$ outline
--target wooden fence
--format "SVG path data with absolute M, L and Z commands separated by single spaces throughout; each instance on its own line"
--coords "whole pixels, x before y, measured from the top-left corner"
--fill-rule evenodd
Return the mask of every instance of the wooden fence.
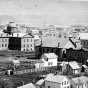
M 28 73 L 39 72 L 51 70 L 49 68 L 45 67 L 41 68 L 28 69 L 17 71 L 14 72 L 15 75 Z

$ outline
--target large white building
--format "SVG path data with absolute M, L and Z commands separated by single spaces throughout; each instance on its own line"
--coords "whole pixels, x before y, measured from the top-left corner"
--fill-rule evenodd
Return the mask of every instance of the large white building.
M 0 33 L 0 50 L 8 50 L 9 39 L 9 35 L 6 33 L 2 33 L 4 32 Z
M 28 35 L 24 35 L 21 39 L 21 51 L 26 51 L 33 52 L 35 50 L 34 41 L 34 37 L 30 35 L 26 34 Z

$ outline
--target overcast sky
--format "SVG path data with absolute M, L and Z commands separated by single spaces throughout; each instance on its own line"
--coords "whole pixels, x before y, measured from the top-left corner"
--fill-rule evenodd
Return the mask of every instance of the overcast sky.
M 88 24 L 88 1 L 86 0 L 77 0 L 79 1 L 75 0 L 0 0 L 0 23 L 2 23 L 6 21 L 6 22 L 10 20 L 14 20 L 19 23 L 27 23 L 37 25 L 46 24 L 63 25 L 80 24 Z

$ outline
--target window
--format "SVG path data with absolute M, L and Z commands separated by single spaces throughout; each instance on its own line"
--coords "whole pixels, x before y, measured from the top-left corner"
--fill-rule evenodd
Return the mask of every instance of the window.
M 7 42 L 7 39 L 5 39 L 5 42 Z
M 32 43 L 32 38 L 31 41 Z
M 32 48 L 32 43 L 31 46 Z
M 25 49 L 24 50 L 25 52 Z
M 50 86 L 47 87 L 50 88 Z
M 50 67 L 53 63 L 52 62 L 48 62 L 48 64 Z
M 52 36 L 52 34 L 49 35 Z
M 52 35 L 55 36 L 55 34 Z
M 68 80 L 67 83 L 68 85 Z
M 25 45 L 24 46 L 25 48 Z
M 2 46 L 3 47 L 4 47 L 3 43 Z
M 66 81 L 64 81 L 64 85 L 66 85 Z
M 25 43 L 25 38 L 24 41 Z
M 48 58 L 47 57 L 43 58 L 46 60 L 44 61 L 48 61 Z
M 29 44 L 26 46 L 29 47 Z
M 59 34 L 59 38 L 61 38 L 61 34 Z
M 31 50 L 32 52 L 32 47 Z
M 7 47 L 7 44 L 5 44 L 5 47 Z
M 29 39 L 27 39 L 27 42 L 29 42 Z
M 58 43 L 58 47 L 60 47 L 60 43 Z
M 4 39 L 2 37 L 2 42 L 4 42 Z

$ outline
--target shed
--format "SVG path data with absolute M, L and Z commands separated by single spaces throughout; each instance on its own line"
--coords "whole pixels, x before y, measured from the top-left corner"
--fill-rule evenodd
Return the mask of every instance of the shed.
M 34 84 L 32 83 L 27 84 L 16 88 L 36 88 Z

